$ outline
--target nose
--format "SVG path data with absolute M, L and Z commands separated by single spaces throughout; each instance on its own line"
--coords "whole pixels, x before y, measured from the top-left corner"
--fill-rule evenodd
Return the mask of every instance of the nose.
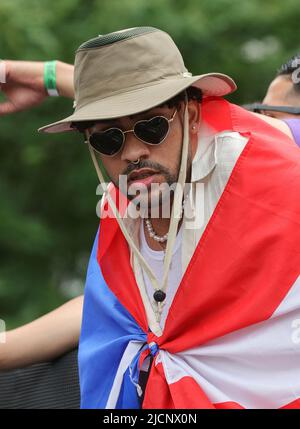
M 135 137 L 135 136 L 132 132 L 126 134 L 126 137 L 123 149 L 121 155 L 122 162 L 123 161 L 132 162 L 137 160 L 138 159 L 146 158 L 149 157 L 150 153 L 150 147 Z

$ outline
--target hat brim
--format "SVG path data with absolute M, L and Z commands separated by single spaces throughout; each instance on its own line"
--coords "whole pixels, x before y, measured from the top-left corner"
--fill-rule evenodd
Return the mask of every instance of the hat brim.
M 233 92 L 237 88 L 235 83 L 229 76 L 219 73 L 209 73 L 209 74 L 173 79 L 166 79 L 154 84 L 134 89 L 125 93 L 116 93 L 109 97 L 103 98 L 88 104 L 78 109 L 70 116 L 64 119 L 39 128 L 38 132 L 53 133 L 57 133 L 71 131 L 75 131 L 71 126 L 72 122 L 87 121 L 93 121 L 118 118 L 139 113 L 158 106 L 190 86 L 195 86 L 202 90 L 203 95 L 208 96 L 223 96 Z

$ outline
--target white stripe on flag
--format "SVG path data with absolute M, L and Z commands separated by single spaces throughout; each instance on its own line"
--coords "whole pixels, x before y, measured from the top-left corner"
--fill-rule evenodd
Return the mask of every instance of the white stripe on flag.
M 120 392 L 123 380 L 124 373 L 125 373 L 132 361 L 144 343 L 140 341 L 130 341 L 127 346 L 125 350 L 119 365 L 114 381 L 105 409 L 114 409 L 116 406 Z

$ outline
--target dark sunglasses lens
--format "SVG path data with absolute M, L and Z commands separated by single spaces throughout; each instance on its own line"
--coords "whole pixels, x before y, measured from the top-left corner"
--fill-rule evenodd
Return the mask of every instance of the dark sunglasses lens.
M 136 124 L 134 128 L 135 133 L 138 138 L 146 142 L 153 144 L 158 144 L 162 142 L 166 136 L 168 132 L 169 128 L 169 124 L 167 119 L 163 117 L 158 116 L 153 118 L 149 120 L 141 121 Z
M 94 149 L 102 154 L 107 155 L 113 155 L 119 151 L 122 146 L 123 142 L 123 134 L 121 130 L 114 128 L 101 132 L 96 132 L 92 134 L 89 139 L 91 145 Z

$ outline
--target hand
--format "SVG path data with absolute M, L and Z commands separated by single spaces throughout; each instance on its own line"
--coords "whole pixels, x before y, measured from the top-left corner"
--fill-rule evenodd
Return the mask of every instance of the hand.
M 6 95 L 6 100 L 0 104 L 0 115 L 3 115 L 27 109 L 41 103 L 48 95 L 44 85 L 43 72 L 44 74 L 44 62 L 12 61 L 5 61 L 5 68 L 6 74 L 5 79 L 6 83 L 1 83 L 1 91 Z
M 27 109 L 40 104 L 49 96 L 44 86 L 44 62 L 26 61 L 15 61 L 5 60 L 5 64 L 6 74 L 5 78 L 6 82 L 0 84 L 0 90 L 6 95 L 6 100 L 0 104 L 0 116 L 3 115 Z M 71 98 L 74 98 L 73 79 L 73 66 L 59 61 L 56 62 L 56 77 L 57 89 L 60 95 Z

